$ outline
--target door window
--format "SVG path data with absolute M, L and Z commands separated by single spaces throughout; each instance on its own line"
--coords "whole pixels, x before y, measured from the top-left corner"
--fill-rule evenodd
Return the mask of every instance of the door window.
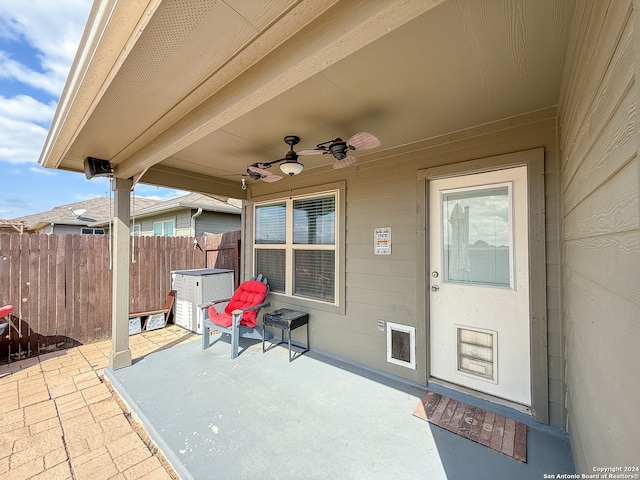
M 447 192 L 442 193 L 443 251 L 444 281 L 449 282 L 477 283 L 483 285 L 512 286 L 512 254 L 511 187 L 509 183 Z

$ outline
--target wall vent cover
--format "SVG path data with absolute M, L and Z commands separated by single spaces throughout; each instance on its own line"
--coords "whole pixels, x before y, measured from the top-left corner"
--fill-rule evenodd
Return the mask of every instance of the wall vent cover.
M 386 322 L 387 338 L 387 361 L 392 363 L 410 368 L 415 370 L 415 327 Z

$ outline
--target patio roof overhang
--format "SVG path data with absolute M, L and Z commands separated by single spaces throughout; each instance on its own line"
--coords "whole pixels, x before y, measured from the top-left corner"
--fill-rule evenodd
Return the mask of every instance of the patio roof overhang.
M 118 178 L 242 199 L 241 176 L 248 164 L 279 159 L 289 150 L 282 137 L 292 134 L 302 138 L 297 150 L 314 148 L 317 143 L 339 136 L 347 137 L 362 130 L 379 136 L 384 151 L 494 121 L 557 105 L 575 0 L 466 2 L 450 0 L 277 0 L 246 2 L 237 0 L 176 2 L 156 0 L 96 0 L 89 21 L 39 161 L 45 167 L 82 172 L 86 156 L 109 160 Z M 325 155 L 302 157 L 306 170 L 331 168 Z

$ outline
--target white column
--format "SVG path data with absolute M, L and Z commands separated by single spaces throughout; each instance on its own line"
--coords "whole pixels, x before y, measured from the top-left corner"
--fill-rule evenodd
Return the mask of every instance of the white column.
M 113 277 L 112 300 L 112 347 L 109 358 L 109 367 L 114 370 L 128 366 L 132 364 L 131 352 L 129 348 L 129 332 L 128 325 L 129 303 L 129 279 L 130 233 L 129 229 L 130 215 L 130 194 L 133 184 L 132 179 L 114 178 L 113 188 L 115 201 L 112 234 L 113 250 Z

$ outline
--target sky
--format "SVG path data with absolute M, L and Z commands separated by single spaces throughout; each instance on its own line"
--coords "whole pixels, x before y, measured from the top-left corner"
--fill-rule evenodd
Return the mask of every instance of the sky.
M 0 219 L 12 219 L 49 210 L 54 207 L 98 197 L 111 195 L 108 178 L 96 178 L 89 180 L 82 174 L 42 168 L 38 161 L 47 133 L 84 29 L 93 0 L 0 0 Z M 187 192 L 137 184 L 134 195 L 165 200 L 181 195 Z

